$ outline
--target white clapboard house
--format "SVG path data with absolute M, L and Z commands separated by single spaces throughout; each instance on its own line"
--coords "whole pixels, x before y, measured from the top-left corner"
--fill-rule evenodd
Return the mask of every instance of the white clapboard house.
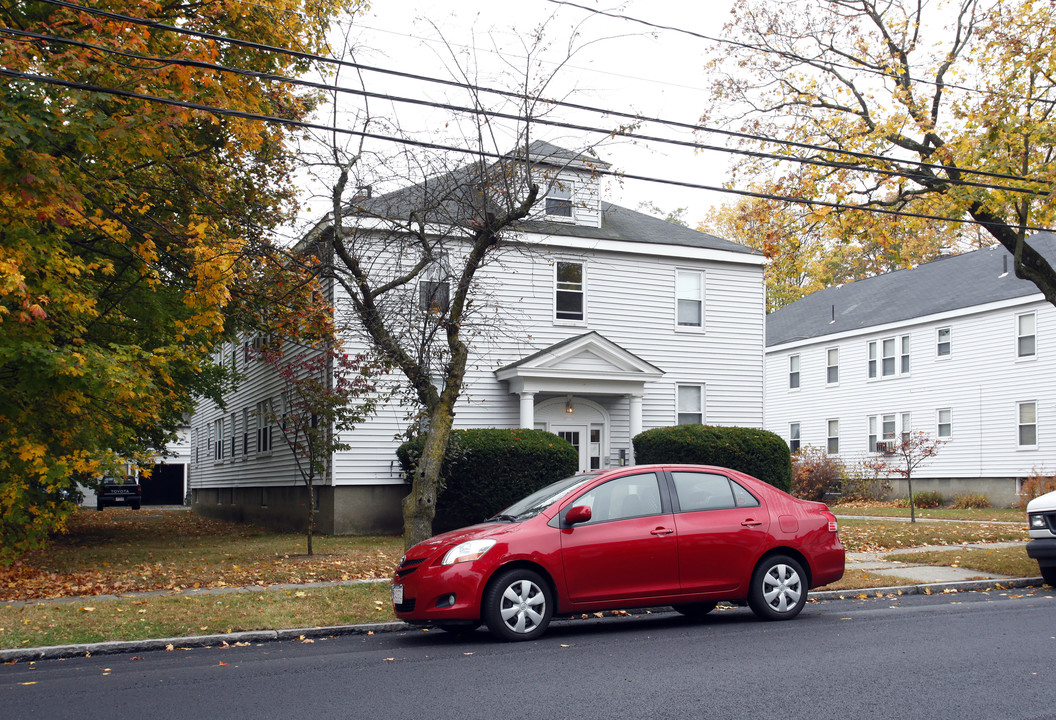
M 631 438 L 642 430 L 684 422 L 763 427 L 764 295 L 762 255 L 744 246 L 603 201 L 601 181 L 591 170 L 602 165 L 539 141 L 529 148 L 534 159 L 551 173 L 548 195 L 538 206 L 538 216 L 508 237 L 499 261 L 487 264 L 478 274 L 479 293 L 502 325 L 473 339 L 466 385 L 455 419 L 455 428 L 542 428 L 563 436 L 579 449 L 581 470 L 633 463 Z M 226 348 L 224 357 L 247 379 L 226 397 L 225 409 L 203 400 L 193 420 L 191 483 L 193 506 L 206 513 L 270 523 L 301 518 L 303 497 L 289 452 L 276 431 L 260 419 L 281 400 L 277 380 L 244 356 L 240 343 Z M 399 532 L 402 527 L 400 504 L 408 489 L 396 460 L 397 436 L 405 429 L 407 408 L 393 404 L 382 406 L 376 415 L 347 435 L 352 449 L 334 455 L 328 476 L 319 482 L 319 529 L 335 533 Z M 351 332 L 344 342 L 353 351 L 361 341 Z
M 784 437 L 793 449 L 808 445 L 823 448 L 849 465 L 884 455 L 903 432 L 922 431 L 945 441 L 936 456 L 914 472 L 913 492 L 932 490 L 949 497 L 964 493 L 984 494 L 997 504 L 1015 503 L 1021 481 L 1036 471 L 1056 472 L 1056 312 L 1031 282 L 1014 277 L 1011 256 L 1000 244 L 816 292 L 770 314 L 767 319 L 766 384 L 766 428 Z M 1056 260 L 1056 236 L 1044 233 L 1029 240 L 1051 261 Z M 904 497 L 906 486 L 895 477 L 891 490 Z

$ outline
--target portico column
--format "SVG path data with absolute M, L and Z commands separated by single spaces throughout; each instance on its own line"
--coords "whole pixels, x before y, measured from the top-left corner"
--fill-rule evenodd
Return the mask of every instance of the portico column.
M 520 394 L 520 428 L 534 429 L 534 400 L 535 392 L 528 392 L 522 391 Z
M 629 417 L 630 439 L 642 432 L 642 416 L 643 398 L 641 394 L 632 394 L 628 396 L 629 398 Z M 628 454 L 630 464 L 635 464 L 633 444 L 630 445 Z

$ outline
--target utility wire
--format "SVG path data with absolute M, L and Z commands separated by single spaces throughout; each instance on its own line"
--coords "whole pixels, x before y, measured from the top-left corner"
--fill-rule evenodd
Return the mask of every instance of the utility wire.
M 497 95 L 521 101 L 528 99 L 524 94 L 447 79 L 388 69 L 224 36 L 164 24 L 159 22 L 84 6 L 62 0 L 37 0 L 45 3 L 157 29 L 262 51 L 286 55 L 291 57 L 344 67 Z M 946 172 L 956 172 L 1019 182 L 1033 182 L 1044 185 L 1050 184 L 1047 180 L 1027 178 L 1007 174 L 928 163 L 899 160 L 885 156 L 826 147 L 808 143 L 773 138 L 630 113 L 564 101 L 538 98 L 538 102 L 551 106 L 586 111 L 630 120 L 634 122 L 649 122 L 690 130 L 814 151 L 829 152 L 861 160 L 889 163 L 910 163 L 916 168 Z
M 476 150 L 343 128 L 208 105 L 124 90 L 97 86 L 11 70 L 0 66 L 0 76 L 35 83 L 42 83 L 72 89 L 152 102 L 224 116 L 281 124 L 287 126 L 354 136 L 423 148 L 472 155 L 481 159 L 504 160 L 511 156 L 481 149 Z M 963 224 L 991 225 L 998 226 L 1003 224 L 963 218 L 953 218 L 865 205 L 855 205 L 734 189 L 594 168 L 593 172 L 600 176 L 640 181 L 792 203 L 812 207 L 824 207 L 842 211 L 854 210 L 899 217 L 908 217 Z M 1039 232 L 1052 230 L 1040 227 L 1026 227 L 1022 229 Z
M 375 92 L 353 88 L 349 88 L 275 74 L 249 70 L 191 59 L 177 58 L 165 58 L 115 49 L 92 43 L 0 26 L 0 32 L 30 40 L 64 44 L 132 59 L 168 65 L 176 65 L 223 72 L 314 89 L 470 114 L 515 121 L 523 120 L 522 116 L 516 114 Z M 532 120 L 534 124 L 611 136 L 624 136 L 646 141 L 755 158 L 797 163 L 836 169 L 861 170 L 889 177 L 902 177 L 923 184 L 932 182 L 1033 195 L 1049 195 L 1032 189 L 932 176 L 910 170 L 879 168 L 865 168 L 851 163 L 783 155 L 750 150 L 718 146 L 639 133 L 634 130 L 603 128 L 538 117 Z

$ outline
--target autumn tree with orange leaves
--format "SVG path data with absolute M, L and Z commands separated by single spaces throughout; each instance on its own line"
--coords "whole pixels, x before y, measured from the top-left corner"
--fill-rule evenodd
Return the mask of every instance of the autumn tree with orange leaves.
M 771 274 L 789 273 L 780 284 L 791 301 L 799 291 L 913 265 L 947 251 L 967 250 L 997 239 L 1013 256 L 1016 276 L 1033 281 L 1050 302 L 1056 303 L 1056 270 L 1031 246 L 1030 235 L 1056 225 L 1056 204 L 1050 199 L 1056 168 L 1052 147 L 1056 131 L 1052 110 L 1056 95 L 1056 7 L 1043 0 L 944 0 L 922 3 L 905 0 L 752 0 L 737 4 L 723 38 L 729 41 L 708 69 L 714 81 L 714 102 L 704 122 L 746 132 L 744 148 L 769 154 L 744 156 L 729 184 L 764 197 L 740 201 L 726 210 L 720 228 L 732 238 L 763 247 L 777 262 Z M 819 257 L 803 268 L 795 257 L 803 241 L 818 247 Z M 777 222 L 759 237 L 758 221 L 777 206 Z
M 187 61 L 199 61 L 266 73 L 295 74 L 304 70 L 303 60 L 187 34 L 196 31 L 310 51 L 322 50 L 331 18 L 356 6 L 356 1 L 273 0 L 260 4 L 224 0 L 191 4 L 130 0 L 82 0 L 79 6 L 51 0 L 16 0 L 0 6 L 0 71 L 5 77 L 0 122 L 0 561 L 8 561 L 61 527 L 71 507 L 61 500 L 62 491 L 124 459 L 144 458 L 171 439 L 194 394 L 217 397 L 224 377 L 209 359 L 216 344 L 274 300 L 281 308 L 285 297 L 248 297 L 244 291 L 265 264 L 276 272 L 284 265 L 269 241 L 270 231 L 294 212 L 289 133 L 283 126 L 115 95 L 114 89 L 294 119 L 306 116 L 315 100 L 292 86 L 255 76 L 192 67 Z M 293 297 L 311 280 L 299 274 L 288 282 L 284 296 Z M 138 23 L 99 11 L 118 13 L 162 25 Z

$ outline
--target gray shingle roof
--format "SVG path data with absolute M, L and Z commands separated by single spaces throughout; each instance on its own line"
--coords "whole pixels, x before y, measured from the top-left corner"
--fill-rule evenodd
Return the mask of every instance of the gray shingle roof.
M 375 198 L 355 201 L 347 210 L 347 217 L 364 212 L 379 217 L 408 218 L 411 212 L 425 212 L 433 222 L 467 227 L 475 217 L 479 217 L 487 199 L 477 191 L 478 181 L 487 171 L 488 166 L 480 163 L 470 163 L 456 170 Z M 759 252 L 747 246 L 603 201 L 601 227 L 589 227 L 567 223 L 532 221 L 517 226 L 520 230 L 554 236 L 671 245 L 717 250 L 759 257 Z M 536 163 L 555 164 L 572 168 L 587 168 L 588 164 L 602 169 L 610 167 L 601 160 L 574 153 L 542 141 L 534 141 L 528 149 Z
M 767 315 L 766 346 L 771 346 L 926 316 L 1040 293 L 1035 284 L 1014 276 L 1011 255 L 999 244 L 983 249 L 938 259 L 910 269 L 901 270 L 818 291 Z M 1046 232 L 1033 235 L 1028 242 L 1052 262 L 1056 262 L 1056 234 Z

